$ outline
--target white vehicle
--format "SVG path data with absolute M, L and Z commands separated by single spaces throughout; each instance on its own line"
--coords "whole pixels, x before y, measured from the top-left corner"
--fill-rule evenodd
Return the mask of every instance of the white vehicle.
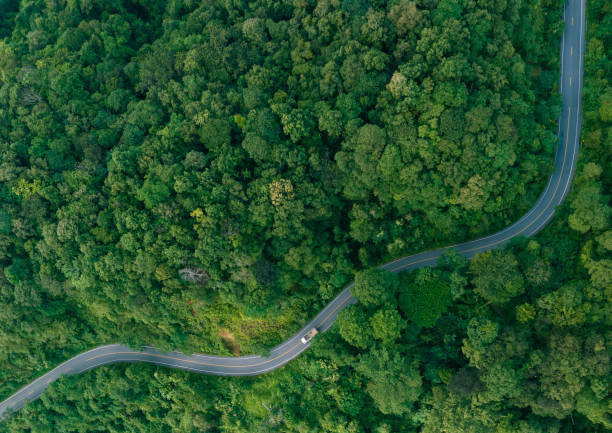
M 303 344 L 307 344 L 318 332 L 319 331 L 315 328 L 313 328 L 305 334 L 301 339 L 301 341 Z

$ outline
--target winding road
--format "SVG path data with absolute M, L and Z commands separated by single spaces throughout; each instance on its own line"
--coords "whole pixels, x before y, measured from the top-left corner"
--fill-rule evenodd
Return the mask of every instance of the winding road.
M 393 272 L 397 272 L 435 265 L 439 257 L 450 248 L 470 259 L 478 253 L 500 247 L 516 236 L 531 236 L 540 231 L 552 217 L 556 206 L 563 201 L 569 189 L 575 169 L 578 150 L 581 121 L 581 103 L 585 23 L 585 0 L 567 0 L 564 11 L 565 26 L 561 47 L 561 77 L 562 111 L 559 121 L 559 143 L 555 157 L 555 170 L 549 179 L 546 188 L 532 209 L 516 222 L 497 233 L 472 241 L 397 259 L 380 267 Z M 136 351 L 118 344 L 97 347 L 73 357 L 19 390 L 0 404 L 0 419 L 22 408 L 26 402 L 36 400 L 51 383 L 65 375 L 74 375 L 104 365 L 125 362 L 144 362 L 206 374 L 233 376 L 258 375 L 279 368 L 306 350 L 310 343 L 302 344 L 299 339 L 311 328 L 316 327 L 323 332 L 330 328 L 341 309 L 358 301 L 350 293 L 352 282 L 314 318 L 296 334 L 272 350 L 267 358 L 259 356 L 225 357 L 195 354 L 190 356 L 177 352 L 165 353 L 149 346 L 143 351 Z

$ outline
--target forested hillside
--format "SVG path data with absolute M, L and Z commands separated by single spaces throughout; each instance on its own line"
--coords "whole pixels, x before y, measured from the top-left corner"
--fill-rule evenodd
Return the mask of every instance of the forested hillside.
M 583 233 L 569 227 L 584 188 L 603 185 L 586 173 L 594 163 L 583 157 L 578 187 L 572 191 L 569 203 L 537 239 L 518 241 L 505 250 L 482 255 L 470 263 L 452 254 L 438 268 L 397 275 L 375 269 L 357 273 L 355 292 L 362 302 L 343 311 L 332 331 L 318 338 L 308 351 L 284 367 L 259 377 L 226 378 L 205 376 L 141 364 L 104 367 L 54 383 L 42 399 L 7 420 L 7 432 L 55 432 L 194 432 L 462 433 L 603 433 L 612 430 L 610 357 L 612 345 L 612 229 L 609 225 Z M 610 164 L 612 153 L 609 149 L 603 162 Z M 603 209 L 611 210 L 609 196 Z
M 60 1 L 23 0 L 14 17 L 5 14 L 2 29 L 7 35 L 0 43 L 0 225 L 3 346 L 15 352 L 4 354 L 0 363 L 42 364 L 43 369 L 95 342 L 115 341 L 212 352 L 227 351 L 218 334 L 225 327 L 249 350 L 279 341 L 349 281 L 357 269 L 374 265 L 385 258 L 487 233 L 512 221 L 532 204 L 550 170 L 559 102 L 557 92 L 560 1 L 500 2 L 451 1 L 339 2 Z M 8 376 L 4 386 L 20 383 L 32 373 L 2 367 Z
M 449 253 L 436 268 L 395 275 L 374 268 L 357 273 L 353 292 L 362 302 L 342 311 L 334 327 L 301 356 L 280 369 L 258 377 L 227 378 L 205 376 L 141 364 L 105 367 L 54 383 L 42 398 L 5 423 L 8 432 L 61 432 L 195 432 L 462 433 L 603 433 L 612 430 L 611 384 L 612 328 L 612 238 L 610 178 L 603 173 L 612 166 L 612 147 L 608 141 L 596 150 L 586 146 L 582 149 L 577 177 L 567 200 L 549 226 L 534 239 L 519 239 L 503 250 L 482 254 L 470 262 Z M 612 122 L 598 112 L 603 105 L 587 103 L 585 109 L 585 137 L 600 128 L 611 128 Z M 590 60 L 585 90 L 606 89 L 610 82 L 609 69 L 601 69 Z M 589 13 L 591 44 L 602 36 L 595 20 L 611 16 L 612 11 L 594 3 Z M 587 213 L 584 202 L 598 203 Z
M 610 7 L 605 0 L 589 1 L 589 38 L 585 63 L 584 152 L 568 201 L 542 235 L 467 262 L 451 255 L 441 267 L 396 276 L 372 269 L 384 259 L 474 237 L 507 225 L 533 204 L 551 170 L 559 103 L 557 91 L 561 1 L 267 1 L 23 1 L 0 19 L 0 311 L 0 399 L 76 352 L 107 341 L 219 353 L 261 350 L 288 335 L 357 273 L 355 293 L 363 302 L 343 311 L 336 326 L 298 359 L 278 371 L 256 378 L 215 378 L 141 365 L 107 367 L 57 382 L 42 399 L 0 425 L 9 432 L 392 432 L 603 432 L 611 428 L 610 375 L 612 276 L 610 184 L 612 109 Z

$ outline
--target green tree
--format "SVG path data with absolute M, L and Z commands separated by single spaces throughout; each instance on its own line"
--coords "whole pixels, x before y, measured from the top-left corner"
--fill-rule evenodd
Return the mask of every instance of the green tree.
M 170 189 L 160 180 L 155 180 L 150 178 L 144 181 L 142 187 L 138 191 L 137 196 L 139 200 L 143 201 L 146 207 L 150 209 L 167 200 L 170 195 Z
M 573 229 L 581 233 L 585 233 L 590 230 L 598 232 L 607 228 L 609 224 L 609 220 L 612 215 L 612 209 L 604 203 L 600 187 L 594 184 L 589 184 L 579 188 L 575 199 L 571 201 L 571 206 L 574 211 L 568 218 L 569 226 Z
M 586 416 L 591 422 L 600 424 L 607 429 L 612 429 L 612 410 L 608 401 L 605 399 L 598 398 L 592 390 L 588 388 L 586 388 L 578 394 L 576 402 L 576 410 Z
M 368 354 L 362 355 L 356 370 L 368 379 L 366 389 L 378 409 L 384 414 L 401 415 L 412 410 L 412 405 L 418 398 L 422 391 L 422 380 L 418 366 L 418 361 L 409 359 L 396 352 L 391 354 L 386 348 L 373 348 Z
M 368 316 L 363 310 L 354 306 L 343 310 L 338 314 L 337 321 L 340 335 L 349 343 L 354 346 L 363 349 L 369 347 L 373 342 L 371 329 L 367 326 L 368 320 Z
M 587 320 L 587 316 L 592 306 L 583 300 L 582 291 L 576 284 L 572 284 L 563 286 L 557 290 L 546 294 L 537 300 L 537 306 L 543 313 L 544 318 L 555 326 L 577 326 L 581 325 Z
M 388 305 L 382 307 L 371 316 L 369 322 L 372 329 L 372 334 L 376 339 L 380 340 L 385 344 L 391 344 L 397 340 L 400 336 L 401 331 L 406 327 L 406 324 L 399 314 L 396 309 Z
M 439 272 L 434 271 L 426 269 L 416 271 L 412 274 L 402 273 L 400 277 L 399 300 L 399 304 L 401 309 L 409 320 L 423 327 L 432 327 L 452 303 L 452 298 L 450 289 L 446 282 L 440 278 Z
M 384 304 L 386 302 L 395 302 L 395 294 L 397 290 L 398 283 L 398 279 L 396 275 L 385 270 L 377 268 L 373 268 L 356 273 L 354 286 L 351 288 L 351 292 L 365 307 L 373 307 Z
M 518 262 L 513 254 L 509 252 L 498 250 L 482 253 L 476 256 L 470 263 L 469 269 L 476 292 L 489 302 L 496 303 L 504 303 L 521 294 L 525 291 L 524 280 L 518 268 Z M 499 277 L 503 274 L 503 278 Z

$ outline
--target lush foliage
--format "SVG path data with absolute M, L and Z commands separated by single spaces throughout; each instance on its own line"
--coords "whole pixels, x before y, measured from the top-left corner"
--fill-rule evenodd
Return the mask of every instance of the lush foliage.
M 477 291 L 477 282 L 499 271 L 494 265 L 488 268 L 453 255 L 443 258 L 436 270 L 424 269 L 409 275 L 386 274 L 391 292 L 378 303 L 358 304 L 343 311 L 335 328 L 317 338 L 309 350 L 282 369 L 254 378 L 224 378 L 208 377 L 144 365 L 105 367 L 57 382 L 43 398 L 6 421 L 7 431 L 58 432 L 94 431 L 107 432 L 308 432 L 353 433 L 378 432 L 507 433 L 605 432 L 612 428 L 612 413 L 610 409 L 612 288 L 606 268 L 612 260 L 611 225 L 585 236 L 567 226 L 572 204 L 579 194 L 577 188 L 571 192 L 570 203 L 537 240 L 521 240 L 496 253 L 498 260 L 515 261 L 525 289 L 521 294 L 491 302 Z M 441 297 L 435 296 L 429 313 L 413 320 L 398 301 L 407 290 L 413 293 L 424 287 L 447 288 L 437 293 L 454 293 L 452 304 L 439 309 Z M 428 327 L 418 326 L 424 319 Z
M 113 0 L 105 2 L 22 0 L 15 16 L 7 12 L 0 27 L 9 35 L 0 41 L 0 173 L 1 189 L 0 228 L 3 303 L 10 305 L 3 321 L 46 322 L 51 334 L 86 334 L 70 345 L 63 341 L 74 337 L 41 337 L 34 329 L 12 330 L 8 346 L 43 347 L 52 344 L 58 358 L 92 343 L 113 340 L 194 351 L 226 352 L 218 333 L 227 327 L 247 350 L 281 340 L 277 327 L 267 328 L 263 323 L 274 321 L 289 332 L 327 301 L 359 270 L 394 256 L 479 235 L 507 224 L 530 206 L 550 168 L 558 108 L 556 89 L 560 5 L 547 0 L 516 2 L 395 1 L 391 2 L 289 1 L 269 2 Z
M 436 268 L 396 276 L 371 268 L 385 258 L 489 232 L 508 223 L 532 204 L 549 169 L 555 142 L 560 1 L 333 1 L 259 2 L 24 1 L 0 23 L 0 115 L 0 301 L 0 397 L 71 355 L 92 345 L 115 341 L 229 354 L 219 334 L 225 327 L 250 351 L 281 340 L 356 274 L 355 293 L 363 302 L 342 311 L 334 330 L 317 338 L 311 349 L 281 370 L 257 378 L 216 378 L 142 365 L 106 367 L 55 383 L 44 397 L 1 425 L 9 432 L 379 432 L 603 432 L 612 428 L 610 389 L 612 237 L 610 197 L 612 154 L 611 10 L 606 0 L 590 1 L 582 161 L 566 205 L 536 241 L 520 240 L 505 250 L 483 255 L 469 263 L 451 254 Z

